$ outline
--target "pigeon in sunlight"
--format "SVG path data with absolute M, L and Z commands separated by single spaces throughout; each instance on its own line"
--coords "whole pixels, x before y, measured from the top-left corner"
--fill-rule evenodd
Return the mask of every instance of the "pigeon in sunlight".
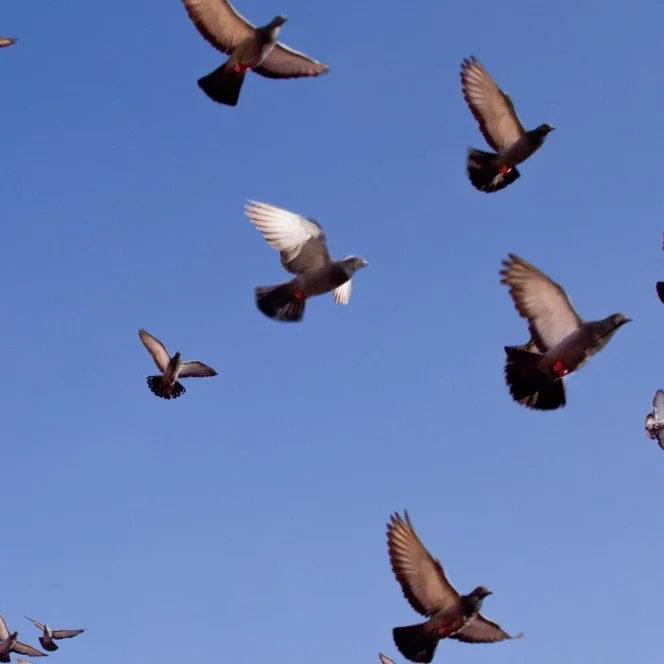
M 656 291 L 659 298 L 662 303 L 664 303 L 664 282 L 658 281 L 656 284 Z M 664 233 L 663 236 L 663 240 L 662 249 L 664 252 Z
M 49 626 L 29 617 L 25 616 L 27 620 L 33 623 L 38 629 L 42 631 L 42 636 L 39 637 L 39 642 L 46 651 L 52 652 L 58 650 L 59 646 L 55 642 L 55 640 L 69 639 L 79 635 L 85 631 L 85 629 L 63 630 L 52 630 Z
M 183 0 L 188 15 L 203 37 L 219 51 L 230 56 L 226 62 L 211 73 L 198 80 L 198 85 L 212 101 L 236 107 L 246 73 L 251 70 L 266 78 L 281 79 L 308 77 L 316 77 L 329 71 L 327 66 L 277 41 L 280 29 L 288 19 L 280 14 L 265 26 L 255 27 L 237 12 L 228 0 Z
M 171 358 L 165 346 L 153 336 L 143 329 L 139 329 L 139 336 L 142 342 L 152 357 L 156 365 L 163 375 L 147 377 L 147 383 L 151 391 L 157 396 L 168 400 L 177 398 L 187 391 L 178 380 L 184 378 L 197 378 L 210 377 L 218 375 L 214 369 L 198 361 L 182 361 L 180 351 Z
M 2 48 L 10 46 L 16 43 L 17 40 L 15 38 L 5 37 L 1 37 L 0 35 L 0 48 Z
M 346 305 L 349 301 L 351 290 L 351 278 L 356 271 L 368 265 L 364 259 L 353 255 L 336 261 L 330 256 L 325 235 L 321 226 L 317 221 L 269 204 L 248 201 L 245 205 L 245 213 L 271 246 L 280 252 L 282 266 L 289 272 L 296 275 L 291 281 L 273 286 L 255 288 L 256 303 L 260 311 L 268 317 L 279 321 L 298 322 L 302 320 L 307 298 L 332 292 L 335 302 Z
M 23 643 L 17 640 L 18 636 L 18 630 L 10 634 L 4 618 L 0 615 L 0 662 L 7 663 L 11 662 L 10 653 L 12 652 L 30 657 L 38 657 L 47 656 L 47 654 L 33 647 Z
M 434 559 L 421 542 L 412 525 L 407 511 L 404 511 L 405 520 L 397 513 L 393 514 L 387 526 L 388 552 L 393 573 L 400 584 L 404 595 L 413 609 L 429 619 L 422 623 L 393 629 L 394 642 L 402 655 L 412 662 L 432 662 L 439 640 L 450 638 L 466 643 L 488 643 L 521 638 L 523 634 L 512 637 L 496 623 L 483 616 L 480 612 L 484 599 L 493 593 L 484 586 L 479 586 L 467 595 L 460 595 L 448 580 L 438 559 Z
M 653 408 L 651 412 L 646 415 L 645 422 L 645 431 L 647 436 L 653 440 L 657 439 L 659 447 L 664 450 L 664 391 L 658 388 L 653 399 Z
M 528 320 L 531 341 L 527 347 L 506 347 L 505 378 L 513 400 L 529 408 L 543 410 L 552 410 L 565 406 L 565 394 L 562 384 L 558 390 L 554 385 L 566 376 L 579 369 L 595 354 L 603 348 L 620 327 L 631 320 L 619 312 L 599 321 L 583 321 L 574 309 L 564 290 L 538 269 L 524 260 L 510 253 L 508 259 L 502 262 L 501 283 L 507 285 L 516 309 L 520 316 Z
M 496 192 L 506 187 L 521 176 L 516 166 L 526 161 L 542 146 L 547 136 L 555 128 L 546 123 L 526 132 L 517 115 L 510 97 L 497 86 L 488 73 L 474 56 L 463 60 L 460 74 L 464 99 L 476 120 L 487 143 L 495 152 L 492 153 L 470 148 L 467 159 L 467 174 L 475 189 L 488 193 Z

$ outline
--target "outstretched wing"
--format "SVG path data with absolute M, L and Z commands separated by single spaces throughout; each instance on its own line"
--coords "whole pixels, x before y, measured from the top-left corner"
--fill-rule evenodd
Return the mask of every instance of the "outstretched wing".
M 170 360 L 170 357 L 166 348 L 160 341 L 143 329 L 139 329 L 139 336 L 142 342 L 152 357 L 156 365 L 162 373 L 165 371 Z
M 497 86 L 488 73 L 475 57 L 471 57 L 462 61 L 461 74 L 462 90 L 464 98 L 488 144 L 497 152 L 511 144 L 526 132 L 517 115 L 510 97 Z
M 16 43 L 17 40 L 15 38 L 5 37 L 0 37 L 0 48 L 7 47 Z
M 196 377 L 200 378 L 205 377 L 210 377 L 218 375 L 214 369 L 198 361 L 189 361 L 183 362 L 178 375 L 179 378 L 187 378 Z
M 44 631 L 44 625 L 38 621 L 27 616 L 24 617 L 27 619 L 35 625 L 36 627 L 42 631 Z
M 47 656 L 47 653 L 41 651 L 33 647 L 18 641 L 17 641 L 12 648 L 12 651 L 18 654 L 21 654 L 30 657 L 38 657 Z
M 488 643 L 521 638 L 525 635 L 521 633 L 516 636 L 512 636 L 507 633 L 496 623 L 486 618 L 482 614 L 478 614 L 476 618 L 467 623 L 461 630 L 450 636 L 450 638 L 467 643 Z
M 315 60 L 304 54 L 288 47 L 278 42 L 275 47 L 254 71 L 267 78 L 280 79 L 307 77 L 316 77 L 329 71 L 328 66 Z
M 86 629 L 75 629 L 73 630 L 56 630 L 52 631 L 52 638 L 57 640 L 64 639 L 72 638 L 84 632 Z
M 421 542 L 410 521 L 407 511 L 404 511 L 405 520 L 397 513 L 391 516 L 391 520 L 387 527 L 388 551 L 392 570 L 402 589 L 404 595 L 414 610 L 425 616 L 430 616 L 443 609 L 461 609 L 461 600 L 459 594 L 447 579 L 439 561 L 433 558 Z

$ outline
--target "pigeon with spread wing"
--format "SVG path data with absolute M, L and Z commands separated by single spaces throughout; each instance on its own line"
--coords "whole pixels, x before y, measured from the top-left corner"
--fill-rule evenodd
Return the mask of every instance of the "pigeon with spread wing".
M 43 624 L 36 620 L 26 616 L 26 619 L 33 623 L 38 629 L 42 631 L 42 636 L 38 637 L 43 648 L 47 651 L 52 652 L 58 650 L 59 646 L 55 642 L 55 640 L 69 639 L 79 635 L 85 631 L 85 629 L 63 630 L 52 630 L 47 624 Z
M 38 657 L 47 656 L 47 654 L 33 647 L 18 641 L 18 630 L 10 634 L 4 618 L 0 615 L 0 662 L 6 664 L 11 661 L 10 654 L 12 652 L 30 657 Z

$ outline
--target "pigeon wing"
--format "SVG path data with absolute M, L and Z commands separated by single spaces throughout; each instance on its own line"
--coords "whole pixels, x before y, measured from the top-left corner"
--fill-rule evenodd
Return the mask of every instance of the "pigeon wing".
M 76 629 L 72 630 L 56 630 L 52 631 L 52 638 L 60 640 L 61 639 L 65 639 L 72 638 L 84 632 L 86 629 Z
M 663 450 L 664 450 L 664 429 L 659 429 L 657 432 L 657 438 L 659 447 Z
M 290 273 L 297 274 L 326 265 L 331 261 L 324 233 L 321 226 L 317 221 L 309 219 L 279 207 L 264 203 L 249 201 L 245 204 L 245 213 L 262 234 L 270 246 L 280 251 L 282 264 Z
M 463 59 L 461 70 L 462 93 L 468 106 L 479 125 L 481 131 L 486 141 L 497 153 L 521 137 L 526 132 L 517 115 L 510 97 L 497 86 L 488 73 L 475 57 L 471 55 L 470 59 Z
M 223 53 L 231 54 L 240 43 L 255 35 L 255 27 L 235 10 L 231 3 L 226 0 L 182 0 L 189 17 L 203 37 L 213 46 Z
M 433 558 L 421 542 L 414 530 L 406 510 L 405 513 L 405 522 L 397 512 L 392 516 L 387 528 L 388 549 L 391 566 L 394 574 L 402 589 L 404 595 L 414 610 L 425 616 L 430 616 L 443 609 L 461 609 L 461 597 L 447 579 L 439 561 Z
M 280 79 L 307 77 L 316 77 L 329 71 L 328 66 L 313 59 L 278 42 L 275 47 L 254 71 L 267 78 Z
M 214 369 L 198 361 L 188 361 L 182 363 L 178 376 L 180 378 L 187 378 L 196 377 L 200 378 L 205 377 L 210 377 L 218 375 Z
M 44 631 L 44 625 L 38 621 L 29 617 L 25 616 L 26 619 L 33 623 L 36 627 L 42 631 Z
M 7 47 L 16 43 L 16 39 L 15 38 L 5 37 L 0 37 L 0 48 Z
M 349 279 L 348 281 L 334 289 L 333 294 L 334 301 L 339 304 L 346 305 L 348 304 L 350 298 L 352 286 L 352 281 Z
M 502 277 L 501 283 L 508 285 L 511 297 L 519 314 L 528 320 L 531 336 L 543 353 L 554 347 L 570 334 L 582 326 L 582 321 L 574 309 L 564 290 L 538 269 L 524 260 L 510 253 L 509 259 L 503 261 L 500 273 Z
M 523 637 L 523 632 L 514 637 L 504 631 L 498 624 L 486 618 L 482 614 L 478 614 L 475 618 L 466 624 L 461 630 L 450 636 L 450 638 L 467 643 L 489 643 L 512 639 L 519 639 Z
M 143 329 L 139 329 L 139 336 L 142 342 L 152 357 L 156 365 L 162 373 L 166 370 L 170 360 L 170 357 L 166 348 L 160 341 Z
M 12 648 L 12 651 L 18 654 L 21 654 L 30 657 L 38 657 L 47 656 L 47 653 L 41 651 L 33 647 L 18 641 L 17 641 Z
M 395 664 L 393 660 L 383 654 L 384 653 L 379 653 L 379 658 L 381 662 L 381 664 Z
M 0 641 L 4 641 L 8 639 L 10 635 L 5 621 L 2 615 L 0 615 Z
M 660 389 L 656 391 L 653 401 L 653 414 L 657 423 L 660 424 L 664 424 L 664 391 Z

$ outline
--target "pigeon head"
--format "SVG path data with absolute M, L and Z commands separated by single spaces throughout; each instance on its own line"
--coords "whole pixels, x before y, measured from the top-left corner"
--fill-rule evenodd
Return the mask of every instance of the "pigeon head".
M 548 123 L 544 123 L 540 125 L 536 128 L 537 132 L 545 136 L 550 132 L 555 130 L 555 127 L 554 127 Z
M 357 270 L 368 266 L 368 263 L 363 259 L 357 256 L 350 256 L 343 259 L 340 263 L 344 268 L 346 272 L 350 275 L 354 274 Z
M 620 327 L 626 323 L 633 321 L 621 313 L 617 313 L 610 316 L 607 320 L 607 322 L 611 322 L 613 329 L 617 330 Z
M 265 27 L 270 30 L 279 28 L 287 22 L 288 18 L 282 15 L 278 15 Z
M 494 594 L 487 587 L 483 586 L 479 586 L 472 591 L 470 595 L 477 598 L 481 600 L 488 596 Z

